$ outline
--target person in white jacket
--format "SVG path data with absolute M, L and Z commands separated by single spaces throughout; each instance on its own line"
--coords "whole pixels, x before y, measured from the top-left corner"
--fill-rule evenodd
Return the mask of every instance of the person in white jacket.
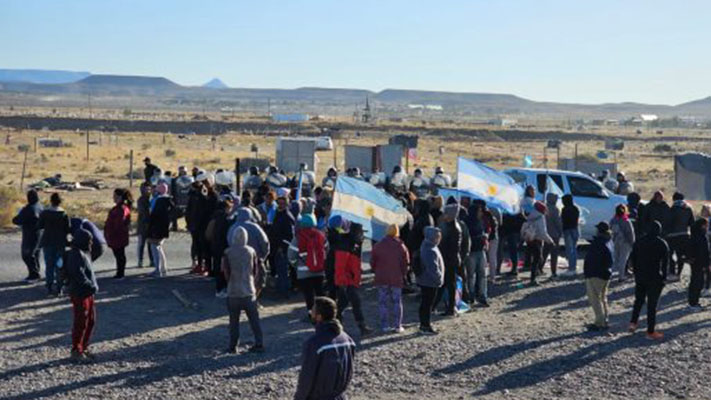
M 525 267 L 530 268 L 531 274 L 530 286 L 537 286 L 536 277 L 542 267 L 542 254 L 543 244 L 553 242 L 547 231 L 545 216 L 547 210 L 546 205 L 539 201 L 536 201 L 527 217 L 527 221 L 523 225 L 521 231 L 521 236 L 526 243 L 525 258 Z
M 627 207 L 623 204 L 619 204 L 615 210 L 615 215 L 610 222 L 613 238 L 613 273 L 616 273 L 619 281 L 624 281 L 627 277 L 626 266 L 635 241 L 635 237 L 634 228 L 630 220 Z

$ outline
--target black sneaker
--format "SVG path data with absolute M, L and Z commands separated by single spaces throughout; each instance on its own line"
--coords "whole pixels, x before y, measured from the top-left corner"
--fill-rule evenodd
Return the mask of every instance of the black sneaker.
M 425 335 L 433 336 L 438 334 L 439 333 L 432 328 L 433 327 L 420 327 L 419 329 L 419 333 Z
M 491 306 L 490 305 L 487 301 L 483 301 L 483 302 L 478 303 L 478 306 L 483 308 L 487 308 Z
M 263 345 L 253 345 L 248 348 L 248 352 L 255 353 L 264 353 L 265 351 L 265 349 Z
M 359 327 L 360 331 L 360 333 L 362 337 L 367 336 L 375 332 L 372 329 L 365 325 L 363 325 Z
M 116 280 L 120 280 L 124 279 L 124 275 L 114 275 L 112 279 Z

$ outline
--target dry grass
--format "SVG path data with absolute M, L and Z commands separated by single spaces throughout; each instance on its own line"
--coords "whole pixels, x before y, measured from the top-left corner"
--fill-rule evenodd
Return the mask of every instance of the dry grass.
M 20 193 L 16 188 L 6 186 L 4 187 L 0 187 L 0 227 L 7 227 L 12 226 L 12 219 L 16 214 L 18 209 L 21 205 L 22 197 Z

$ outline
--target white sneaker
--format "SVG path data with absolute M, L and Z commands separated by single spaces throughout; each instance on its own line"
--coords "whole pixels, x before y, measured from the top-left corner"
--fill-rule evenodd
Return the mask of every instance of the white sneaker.
M 405 331 L 404 327 L 400 326 L 396 328 L 392 331 L 395 333 L 401 333 L 405 332 Z
M 227 298 L 227 291 L 224 289 L 216 293 L 216 297 L 219 298 Z
M 577 276 L 577 271 L 575 270 L 568 270 L 559 274 L 565 277 L 573 277 Z

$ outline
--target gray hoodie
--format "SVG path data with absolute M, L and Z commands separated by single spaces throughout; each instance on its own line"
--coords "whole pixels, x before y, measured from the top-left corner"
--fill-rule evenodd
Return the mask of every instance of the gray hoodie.
M 418 285 L 428 287 L 433 287 L 437 288 L 442 286 L 444 282 L 444 262 L 440 251 L 435 242 L 435 238 L 440 229 L 432 227 L 426 227 L 424 230 L 424 240 L 420 248 L 420 260 L 422 268 L 422 272 L 416 279 Z
M 244 228 L 238 227 L 235 231 L 233 241 L 224 254 L 222 268 L 227 278 L 227 291 L 228 297 L 235 297 L 240 298 L 249 297 L 254 298 L 256 293 L 255 282 L 258 266 L 256 253 L 252 248 L 247 245 L 248 241 L 248 233 Z
M 235 222 L 229 230 L 227 237 L 228 243 L 232 243 L 234 241 L 236 230 L 240 227 L 244 228 L 247 232 L 248 236 L 248 245 L 255 250 L 258 256 L 261 260 L 265 260 L 270 251 L 270 245 L 268 237 L 262 228 L 256 223 L 252 221 L 252 213 L 250 209 L 241 207 L 236 210 L 235 217 Z

